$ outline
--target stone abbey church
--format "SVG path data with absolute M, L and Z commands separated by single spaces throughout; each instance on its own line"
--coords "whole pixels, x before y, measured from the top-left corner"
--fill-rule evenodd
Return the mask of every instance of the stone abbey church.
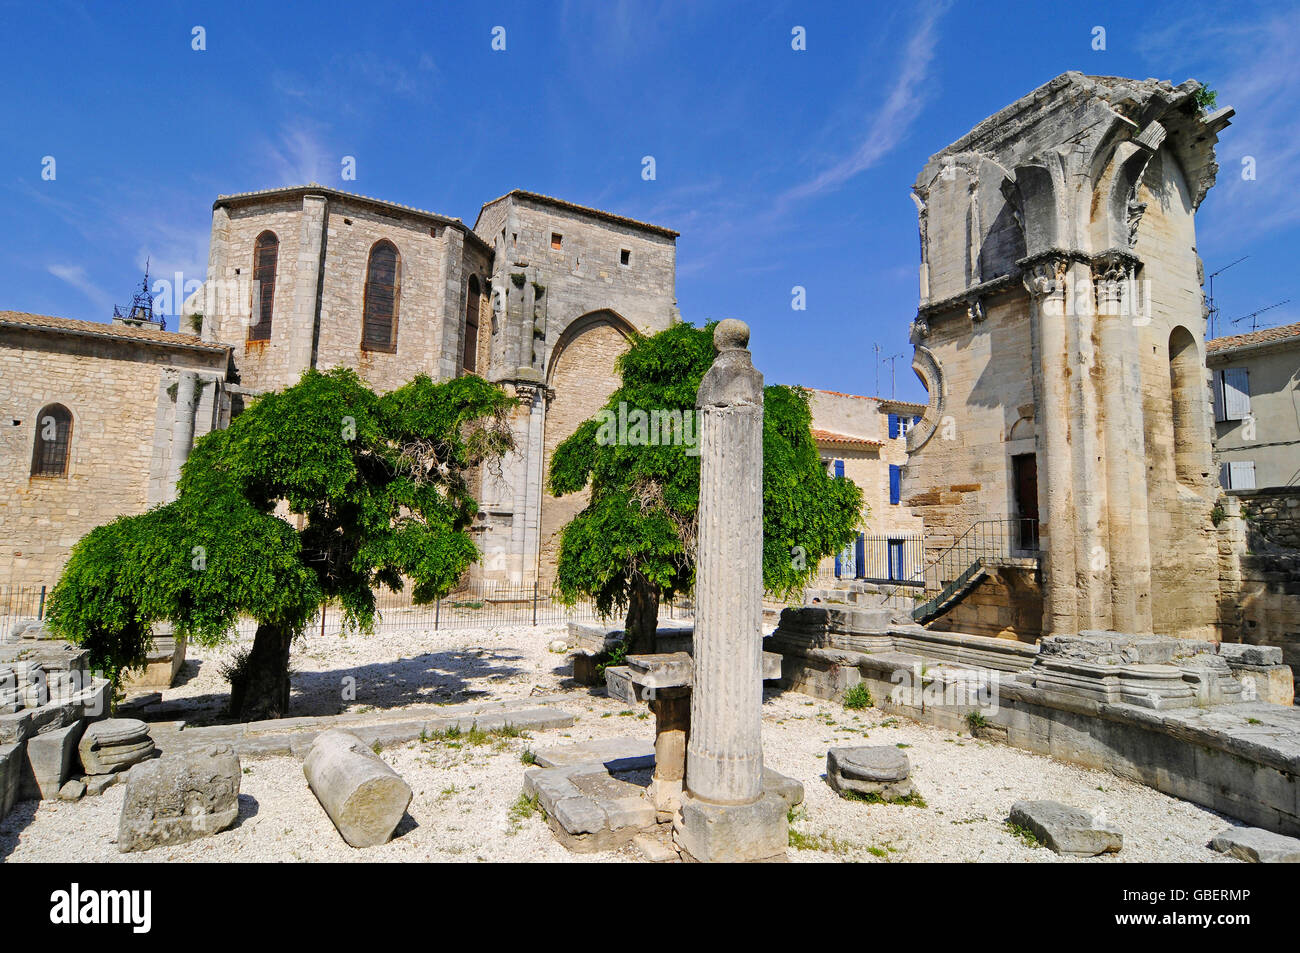
M 634 334 L 654 334 L 675 322 L 675 231 L 529 192 L 514 191 L 484 205 L 473 229 L 459 220 L 312 184 L 222 197 L 214 203 L 207 286 L 183 311 L 203 314 L 195 333 L 173 333 L 132 313 L 106 324 L 0 311 L 0 390 L 6 419 L 0 433 L 0 579 L 17 586 L 53 585 L 74 542 L 96 525 L 168 500 L 195 439 L 227 423 L 255 395 L 294 384 L 307 368 L 352 367 L 376 390 L 391 390 L 423 372 L 438 380 L 473 372 L 500 384 L 520 399 L 513 422 L 517 449 L 497 468 L 482 468 L 478 538 L 484 558 L 474 571 L 479 580 L 517 583 L 553 577 L 559 531 L 585 503 L 585 493 L 557 499 L 544 492 L 544 475 L 554 448 L 602 406 L 619 383 L 613 364 Z

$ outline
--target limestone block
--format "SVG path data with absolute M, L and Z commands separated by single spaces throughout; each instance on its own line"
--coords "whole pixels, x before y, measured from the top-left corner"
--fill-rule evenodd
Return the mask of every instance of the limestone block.
M 910 762 L 903 751 L 893 746 L 832 747 L 827 753 L 827 781 L 834 790 L 842 794 L 848 792 L 890 800 L 907 797 L 916 792 L 910 778 Z
M 77 745 L 85 723 L 78 722 L 68 726 L 52 730 L 29 738 L 27 742 L 27 766 L 23 776 L 20 796 L 24 798 L 52 799 L 57 796 L 61 787 L 71 774 L 76 759 Z
M 133 766 L 127 776 L 127 786 L 120 819 L 117 848 L 122 853 L 182 843 L 213 835 L 231 826 L 237 818 L 241 771 L 239 759 L 229 746 L 213 746 L 208 748 L 148 761 Z
M 697 862 L 756 862 L 783 859 L 788 842 L 788 804 L 779 794 L 765 791 L 758 799 L 744 804 L 724 805 L 705 802 L 686 793 L 682 796 L 681 812 L 674 824 L 674 834 L 677 845 Z
M 1057 853 L 1078 856 L 1094 856 L 1104 853 L 1118 852 L 1122 847 L 1122 834 L 1117 830 L 1098 821 L 1088 812 L 1052 800 L 1015 801 L 1010 814 L 1010 822 L 1031 831 L 1040 842 Z
M 313 792 L 346 842 L 353 847 L 366 847 L 386 843 L 401 820 L 413 796 L 411 789 L 396 772 L 356 736 L 340 729 L 331 729 L 318 735 L 304 762 L 304 773 Z
M 654 828 L 657 818 L 655 805 L 645 796 L 645 788 L 629 779 L 629 772 L 614 774 L 599 762 L 546 768 L 534 768 L 525 772 L 524 787 L 525 795 L 536 796 L 556 837 L 566 848 L 579 853 L 617 849 L 635 838 L 639 833 Z
M 4 818 L 18 799 L 25 753 L 25 747 L 21 744 L 0 745 L 0 819 Z
M 81 779 L 86 787 L 86 796 L 97 796 L 126 776 L 120 773 L 86 776 Z
M 83 766 L 87 775 L 101 775 L 123 770 L 154 756 L 156 749 L 145 722 L 134 719 L 113 718 L 93 723 L 87 727 L 78 746 Z
M 1279 834 L 1260 828 L 1240 827 L 1227 829 L 1213 838 L 1209 845 L 1214 850 L 1250 863 L 1300 863 L 1300 839 Z
M 60 789 L 57 796 L 62 800 L 69 801 L 75 801 L 80 800 L 86 793 L 87 787 L 81 780 L 73 779 L 66 782 Z
M 0 745 L 16 744 L 22 742 L 33 733 L 31 718 L 29 713 L 20 711 L 15 713 L 0 714 Z

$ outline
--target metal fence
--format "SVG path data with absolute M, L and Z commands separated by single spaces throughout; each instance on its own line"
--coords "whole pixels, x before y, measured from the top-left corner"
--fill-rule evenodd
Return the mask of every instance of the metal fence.
M 0 641 L 7 641 L 12 638 L 16 630 L 43 619 L 48 591 L 46 586 L 11 586 L 0 586 Z

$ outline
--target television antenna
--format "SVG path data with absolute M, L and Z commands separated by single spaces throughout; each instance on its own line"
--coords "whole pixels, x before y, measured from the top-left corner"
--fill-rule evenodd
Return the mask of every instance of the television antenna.
M 1213 338 L 1215 334 L 1216 319 L 1219 310 L 1214 301 L 1214 278 L 1242 261 L 1246 260 L 1249 256 L 1241 257 L 1207 276 L 1208 286 L 1207 302 L 1208 310 L 1207 316 L 1209 324 L 1209 337 Z
M 1252 322 L 1251 331 L 1257 330 L 1257 323 L 1254 319 L 1259 315 L 1285 304 L 1289 303 L 1290 299 L 1285 299 L 1250 313 L 1231 320 L 1230 324 L 1235 325 L 1250 318 Z

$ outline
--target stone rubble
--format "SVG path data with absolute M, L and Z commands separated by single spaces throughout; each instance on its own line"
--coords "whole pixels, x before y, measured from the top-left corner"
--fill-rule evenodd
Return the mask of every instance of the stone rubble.
M 1086 811 L 1051 800 L 1026 800 L 1013 803 L 1009 818 L 1011 824 L 1029 831 L 1045 846 L 1057 853 L 1081 857 L 1088 857 L 1120 851 L 1123 845 L 1123 836 L 1119 831 Z

